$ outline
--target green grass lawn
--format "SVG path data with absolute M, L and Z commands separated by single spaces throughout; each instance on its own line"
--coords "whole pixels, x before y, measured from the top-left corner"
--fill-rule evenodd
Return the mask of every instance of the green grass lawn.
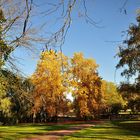
M 121 122 L 108 122 L 100 123 L 95 123 L 95 126 L 85 129 L 71 135 L 72 136 L 66 136 L 62 138 L 65 140 L 107 140 L 140 140 L 140 121 L 125 121 Z M 40 135 L 49 131 L 65 129 L 78 124 L 74 124 L 56 125 L 44 125 L 40 124 L 36 125 L 30 124 L 20 124 L 22 125 L 10 126 L 0 126 L 0 140 L 16 140 L 22 138 L 30 137 Z
M 129 121 L 125 122 L 117 122 L 116 125 L 114 123 L 108 122 L 98 125 L 97 123 L 97 125 L 90 128 L 85 129 L 73 134 L 70 136 L 66 136 L 65 135 L 64 140 L 95 140 L 140 140 L 140 121 Z M 134 129 L 132 132 L 133 126 L 137 126 L 136 128 L 136 132 Z M 124 125 L 125 123 L 125 127 L 123 127 Z M 128 129 L 131 128 L 131 130 Z
M 24 125 L 8 126 L 0 126 L 0 140 L 16 140 L 20 138 L 30 137 L 38 135 L 45 133 L 47 133 L 49 131 L 58 130 L 65 129 L 73 125 L 38 125 L 26 124 Z

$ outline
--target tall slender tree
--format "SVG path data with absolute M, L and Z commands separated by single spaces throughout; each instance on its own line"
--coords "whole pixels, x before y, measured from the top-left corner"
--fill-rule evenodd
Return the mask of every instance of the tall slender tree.
M 86 118 L 90 116 L 94 117 L 99 115 L 100 106 L 102 102 L 101 83 L 101 79 L 98 75 L 97 70 L 98 65 L 96 64 L 95 60 L 91 59 L 85 59 L 82 53 L 75 53 L 72 59 L 71 60 L 71 65 L 72 79 L 71 83 L 72 81 L 74 99 L 75 109 L 77 116 L 81 118 Z
M 35 72 L 32 76 L 31 78 L 34 85 L 35 86 L 33 95 L 34 101 L 34 105 L 33 109 L 34 119 L 35 117 L 36 113 L 41 114 L 42 110 L 45 114 L 46 112 L 47 117 L 51 118 L 52 117 L 57 117 L 59 113 L 59 109 L 60 111 L 62 108 L 61 104 L 63 104 L 63 100 L 64 102 L 66 88 L 65 83 L 65 72 L 63 71 L 62 73 L 62 62 L 63 64 L 63 69 L 64 71 L 66 69 L 67 63 L 66 61 L 67 59 L 64 55 L 60 53 L 56 53 L 55 51 L 51 50 L 47 51 L 45 51 L 41 53 L 41 56 L 37 66 L 37 68 Z

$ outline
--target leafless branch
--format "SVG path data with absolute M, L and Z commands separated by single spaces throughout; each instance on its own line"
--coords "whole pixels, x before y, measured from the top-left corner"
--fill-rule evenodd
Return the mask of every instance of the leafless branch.
M 126 8 L 125 8 L 128 2 L 128 0 L 125 0 L 121 8 L 120 9 L 121 14 L 122 12 L 126 15 L 127 15 L 127 11 Z
M 4 24 L 3 33 L 6 37 L 8 45 L 13 47 L 13 52 L 16 48 L 20 47 L 24 47 L 30 50 L 32 50 L 33 47 L 36 42 L 38 43 L 42 43 L 47 44 L 48 47 L 55 47 L 59 46 L 60 47 L 60 51 L 62 51 L 62 45 L 64 44 L 68 31 L 70 28 L 72 21 L 73 17 L 73 11 L 75 10 L 75 6 L 79 4 L 83 3 L 84 19 L 85 17 L 86 22 L 96 27 L 98 23 L 93 20 L 88 14 L 86 2 L 86 0 L 67 0 L 69 1 L 60 0 L 57 2 L 47 1 L 42 4 L 41 5 L 38 1 L 30 0 L 1 0 L 0 3 L 1 9 L 3 10 L 7 20 L 5 26 Z M 54 16 L 56 17 L 52 20 L 54 20 L 57 28 L 56 30 L 53 30 L 46 28 L 47 19 L 49 19 Z M 33 17 L 36 18 L 43 17 L 44 19 L 41 25 L 39 26 L 34 26 L 34 21 L 32 24 L 31 22 Z M 39 37 L 39 34 L 43 34 L 46 32 L 52 32 L 50 35 L 46 36 L 46 35 Z M 36 29 L 36 33 L 31 32 L 34 28 Z M 42 29 L 44 31 L 41 33 Z

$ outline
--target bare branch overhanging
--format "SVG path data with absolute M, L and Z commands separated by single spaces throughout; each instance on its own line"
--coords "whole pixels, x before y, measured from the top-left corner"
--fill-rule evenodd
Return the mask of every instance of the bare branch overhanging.
M 69 1 L 59 0 L 59 1 L 55 3 L 50 1 L 50 2 L 46 1 L 45 3 L 41 4 L 39 3 L 35 0 L 1 0 L 0 3 L 0 7 L 3 11 L 4 14 L 6 18 L 6 22 L 3 26 L 3 32 L 2 32 L 5 37 L 5 38 L 7 45 L 12 46 L 13 48 L 13 52 L 16 48 L 23 47 L 24 47 L 30 50 L 34 50 L 37 48 L 33 46 L 39 46 L 35 43 L 40 43 L 45 44 L 50 47 L 60 47 L 60 51 L 62 51 L 62 45 L 64 44 L 66 37 L 68 31 L 71 25 L 73 16 L 73 13 L 78 11 L 79 10 L 75 9 L 76 5 L 81 5 L 81 2 L 83 7 L 83 8 L 81 12 L 83 12 L 83 18 L 84 16 L 86 22 L 91 24 L 95 26 L 98 24 L 88 15 L 86 4 L 86 0 L 67 0 Z M 46 26 L 46 20 L 53 17 L 54 16 L 53 20 L 55 20 L 57 29 L 55 30 L 50 31 Z M 44 19 L 39 27 L 34 25 L 35 24 L 34 17 L 38 22 L 40 17 Z M 50 35 L 46 36 L 46 32 L 52 32 Z

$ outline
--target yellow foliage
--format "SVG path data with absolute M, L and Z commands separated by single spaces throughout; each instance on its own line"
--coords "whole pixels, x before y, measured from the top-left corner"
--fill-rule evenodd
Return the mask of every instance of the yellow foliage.
M 114 104 L 120 103 L 123 107 L 126 103 L 123 99 L 121 95 L 117 92 L 117 88 L 115 84 L 111 82 L 108 82 L 104 80 L 102 82 L 102 92 L 103 98 L 104 106 L 109 107 Z
M 0 75 L 0 112 L 1 112 L 6 116 L 10 116 L 11 114 L 10 110 L 11 108 L 12 102 L 11 104 L 11 100 L 8 96 L 7 98 L 7 90 L 6 92 L 7 88 L 7 82 L 3 76 L 2 75 L 1 73 Z
M 46 51 L 41 53 L 41 57 L 37 65 L 37 68 L 35 72 L 32 76 L 31 79 L 35 87 L 34 92 L 35 103 L 34 108 L 41 108 L 43 107 L 47 112 L 50 115 L 48 116 L 52 116 L 57 115 L 57 109 L 60 103 L 61 98 L 63 98 L 64 94 L 65 90 L 66 92 L 66 86 L 65 88 L 64 84 L 66 77 L 67 74 L 64 72 L 62 74 L 62 69 L 64 70 L 66 69 L 68 64 L 67 61 L 67 57 L 60 53 L 56 53 L 52 50 L 50 51 Z M 36 101 L 36 98 L 40 98 L 38 99 Z M 38 110 L 40 109 L 36 109 Z
M 71 85 L 72 85 L 74 89 L 73 92 L 75 98 L 76 110 L 79 110 L 79 114 L 78 115 L 82 117 L 86 116 L 90 116 L 94 115 L 96 109 L 96 112 L 100 103 L 101 105 L 101 97 L 102 99 L 101 90 L 101 79 L 98 75 L 97 70 L 98 66 L 95 61 L 96 60 L 90 59 L 88 59 L 84 58 L 82 53 L 75 53 L 72 59 L 71 60 L 72 68 L 71 66 L 71 71 L 73 78 L 72 82 L 71 80 Z

